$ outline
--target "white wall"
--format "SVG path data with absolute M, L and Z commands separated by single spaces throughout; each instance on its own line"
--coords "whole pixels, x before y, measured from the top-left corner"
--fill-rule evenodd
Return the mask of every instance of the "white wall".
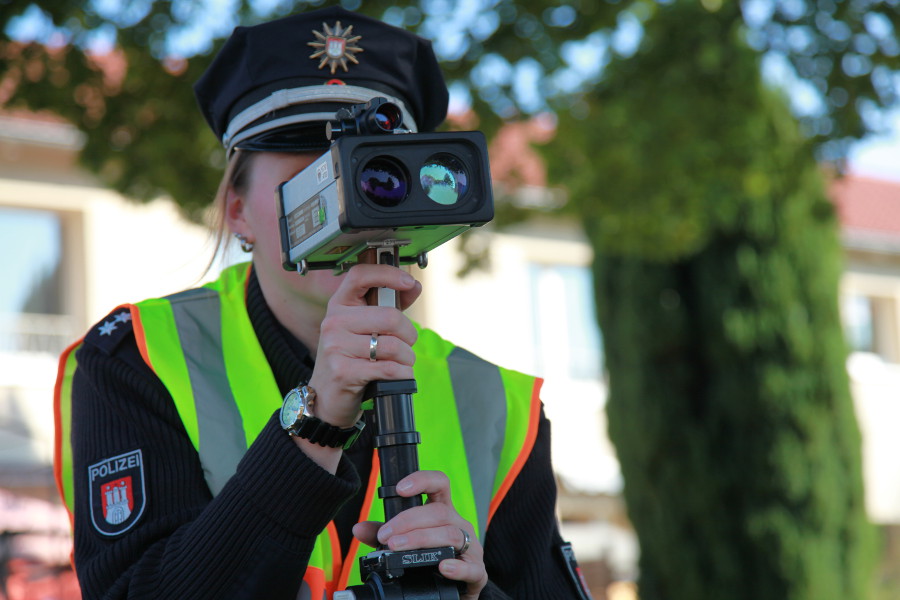
M 205 227 L 185 222 L 170 201 L 161 200 L 146 204 L 130 203 L 111 192 L 90 186 L 0 178 L 0 206 L 53 211 L 63 215 L 66 242 L 62 249 L 67 303 L 72 319 L 61 318 L 62 336 L 72 342 L 85 333 L 88 326 L 102 318 L 118 304 L 163 294 L 194 285 L 203 272 L 211 252 Z M 0 464 L 17 471 L 16 465 L 30 465 L 34 471 L 43 473 L 52 461 L 54 424 L 52 400 L 58 357 L 47 353 L 0 352 L 0 417 L 5 425 L 0 434 Z M 13 248 L 7 250 L 6 260 L 16 260 Z
M 568 346 L 563 339 L 545 340 L 551 348 L 543 350 L 535 346 L 535 330 L 548 315 L 535 315 L 529 271 L 530 264 L 558 264 L 588 267 L 591 257 L 590 250 L 573 229 L 567 229 L 564 236 L 547 224 L 542 237 L 540 228 L 511 233 L 472 232 L 484 238 L 490 235 L 489 270 L 475 272 L 461 279 L 456 275 L 462 263 L 456 240 L 430 253 L 428 268 L 415 274 L 423 281 L 424 290 L 414 317 L 455 343 L 486 359 L 506 367 L 545 377 L 541 396 L 553 428 L 552 447 L 554 466 L 563 484 L 574 491 L 616 493 L 621 492 L 621 477 L 614 450 L 607 437 L 604 411 L 606 392 L 602 380 L 579 380 L 569 377 L 565 368 L 570 359 Z M 559 297 L 556 311 L 564 311 L 563 297 Z M 545 305 L 554 306 L 552 292 Z M 584 323 L 582 327 L 596 327 L 595 323 Z

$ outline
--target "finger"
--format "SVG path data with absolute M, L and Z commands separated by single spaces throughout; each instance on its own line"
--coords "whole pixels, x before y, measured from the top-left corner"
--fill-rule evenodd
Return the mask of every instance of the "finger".
M 384 360 L 370 361 L 366 358 L 366 362 L 358 364 L 360 381 L 367 383 L 380 380 L 389 381 L 414 379 L 415 373 L 412 365 L 402 364 L 397 362 Z
M 345 312 L 340 317 L 348 330 L 358 334 L 369 334 L 373 333 L 393 335 L 402 340 L 411 347 L 418 338 L 418 332 L 408 317 L 400 311 L 391 307 L 371 307 L 367 306 L 352 309 Z
M 360 341 L 356 342 L 360 348 L 360 358 L 365 358 L 371 361 L 381 361 L 390 360 L 403 365 L 411 366 L 415 365 L 416 355 L 409 344 L 393 336 L 376 334 L 368 336 L 357 336 Z
M 457 513 L 452 505 L 437 502 L 409 508 L 399 513 L 384 525 L 378 532 L 378 540 L 385 545 L 395 536 L 405 536 L 401 539 L 395 539 L 392 543 L 398 548 L 410 548 L 420 544 L 427 546 L 437 543 L 442 546 L 461 547 L 462 535 L 459 530 L 465 528 L 470 534 L 470 540 L 473 536 L 471 525 Z
M 352 307 L 338 306 L 331 309 L 321 325 L 320 336 L 328 338 L 346 331 L 360 335 L 369 335 L 373 333 L 394 335 L 411 347 L 419 337 L 417 331 L 409 318 L 400 311 L 391 307 L 359 306 Z
M 399 268 L 387 265 L 364 265 L 360 264 L 351 268 L 344 278 L 338 289 L 332 297 L 331 302 L 349 306 L 357 306 L 366 304 L 366 294 L 371 288 L 384 287 L 391 288 L 402 293 L 414 290 L 417 282 L 413 276 Z
M 472 539 L 475 533 L 467 531 L 463 528 L 459 528 L 459 535 L 460 539 L 459 546 L 453 546 L 456 551 L 458 556 L 461 556 L 468 552 L 472 545 Z
M 449 479 L 446 474 L 440 471 L 419 470 L 405 477 L 397 483 L 396 488 L 399 495 L 409 497 L 419 494 L 424 494 L 428 496 L 428 502 L 440 502 L 452 505 Z
M 384 369 L 408 371 L 414 365 L 416 356 L 411 347 L 404 342 L 392 336 L 374 336 L 375 344 L 372 348 L 373 337 L 369 335 L 357 335 L 342 331 L 321 337 L 316 359 L 317 372 L 332 373 L 329 383 L 337 383 L 335 376 L 339 375 L 342 385 L 354 386 L 372 381 L 373 377 L 386 374 Z M 371 360 L 374 349 L 375 361 Z
M 487 582 L 487 575 L 484 565 L 481 561 L 471 562 L 459 559 L 447 559 L 439 563 L 438 568 L 441 574 L 445 577 L 452 580 L 465 582 L 467 585 L 467 591 L 461 596 L 461 600 L 467 600 L 470 598 L 477 598 Z
M 350 314 L 331 315 L 321 322 L 317 359 L 331 360 L 344 358 L 369 360 L 371 357 L 374 333 L 375 358 L 379 360 L 393 360 L 403 365 L 412 366 L 415 361 L 415 353 L 412 348 L 418 336 L 417 331 L 407 317 L 395 309 L 378 309 L 374 312 L 369 312 L 369 306 L 345 311 Z
M 414 287 L 408 290 L 399 290 L 400 304 L 400 309 L 405 310 L 411 306 L 418 298 L 422 292 L 422 286 L 420 282 L 416 281 Z
M 376 361 L 369 361 L 367 348 L 366 356 L 337 354 L 330 354 L 320 351 L 317 357 L 317 369 L 313 374 L 311 381 L 315 380 L 314 387 L 320 391 L 320 404 L 326 396 L 325 389 L 352 393 L 361 392 L 363 387 L 371 381 L 414 379 L 414 357 L 386 356 L 379 350 Z M 354 352 L 362 353 L 363 342 L 356 342 Z M 341 374 L 338 381 L 336 374 Z
M 370 521 L 366 521 L 355 524 L 352 529 L 353 535 L 362 543 L 372 547 L 376 547 L 379 545 L 377 537 L 378 530 L 383 524 L 380 522 Z
M 457 551 L 465 545 L 465 537 L 460 526 L 454 524 L 435 527 L 423 526 L 405 532 L 401 531 L 386 538 L 382 534 L 379 529 L 378 540 L 388 546 L 391 550 L 398 551 L 423 548 L 437 548 L 450 547 Z M 469 533 L 470 542 L 465 554 L 472 553 L 473 557 L 481 556 L 482 549 L 472 540 L 473 536 Z

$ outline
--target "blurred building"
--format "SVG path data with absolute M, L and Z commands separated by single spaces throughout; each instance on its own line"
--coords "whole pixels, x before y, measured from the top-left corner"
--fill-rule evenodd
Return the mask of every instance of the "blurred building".
M 845 250 L 845 269 L 841 284 L 842 311 L 847 339 L 852 351 L 847 365 L 863 440 L 864 466 L 868 512 L 873 521 L 880 524 L 900 525 L 900 471 L 895 458 L 900 455 L 900 436 L 896 433 L 900 418 L 900 403 L 896 394 L 900 386 L 900 183 L 861 177 L 851 177 L 833 184 L 832 192 L 842 223 L 842 237 Z
M 102 188 L 76 166 L 76 154 L 82 143 L 82 133 L 55 118 L 0 114 L 0 238 L 5 240 L 0 267 L 0 426 L 0 597 L 20 600 L 51 598 L 66 600 L 80 597 L 69 564 L 70 542 L 68 516 L 58 501 L 52 470 L 54 426 L 52 395 L 59 352 L 82 335 L 86 327 L 106 314 L 119 303 L 157 294 L 161 286 L 170 292 L 192 284 L 203 274 L 203 258 L 207 237 L 204 228 L 181 221 L 175 207 L 163 200 L 147 205 L 135 205 Z
M 0 114 L 0 238 L 5 241 L 0 294 L 0 486 L 15 498 L 38 499 L 53 508 L 56 496 L 51 469 L 53 440 L 52 390 L 58 353 L 119 303 L 170 293 L 202 281 L 213 249 L 206 228 L 180 219 L 177 209 L 165 198 L 144 205 L 130 202 L 99 186 L 75 164 L 83 135 L 58 120 Z M 465 266 L 455 241 L 431 253 L 428 268 L 418 274 L 427 291 L 411 312 L 413 317 L 489 360 L 547 377 L 542 396 L 554 427 L 553 454 L 561 489 L 560 510 L 565 532 L 593 580 L 633 578 L 638 549 L 620 501 L 621 477 L 613 449 L 607 438 L 604 411 L 605 394 L 601 338 L 595 322 L 590 271 L 591 253 L 576 223 L 549 216 L 500 232 L 485 228 L 470 234 L 469 247 L 482 248 L 487 261 L 460 281 L 456 273 Z M 843 221 L 847 261 L 841 290 L 845 319 L 854 351 L 848 365 L 863 434 L 868 508 L 874 522 L 900 525 L 900 472 L 893 461 L 900 452 L 900 438 L 892 430 L 900 420 L 900 406 L 890 393 L 900 385 L 900 184 L 849 177 L 832 188 Z M 495 179 L 517 183 L 516 191 L 506 193 L 498 182 L 498 198 L 525 206 L 552 208 L 560 204 L 561 194 L 548 189 L 526 145 L 547 133 L 539 125 L 507 132 L 503 142 L 519 149 L 494 152 L 504 159 L 493 166 Z M 57 539 L 67 524 L 56 516 L 52 532 L 36 532 Z M 37 558 L 59 565 L 58 554 L 46 550 Z M 15 556 L 35 555 L 22 544 L 12 549 Z

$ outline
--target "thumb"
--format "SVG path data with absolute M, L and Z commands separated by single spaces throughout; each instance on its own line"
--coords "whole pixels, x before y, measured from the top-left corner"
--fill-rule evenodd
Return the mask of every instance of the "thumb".
M 353 535 L 363 543 L 369 546 L 376 548 L 378 547 L 379 543 L 377 539 L 377 532 L 384 523 L 373 521 L 366 521 L 355 524 L 352 529 Z

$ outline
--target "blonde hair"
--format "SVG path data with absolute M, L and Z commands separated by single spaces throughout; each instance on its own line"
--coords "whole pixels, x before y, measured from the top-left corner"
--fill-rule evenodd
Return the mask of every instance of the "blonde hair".
M 247 190 L 250 167 L 255 152 L 238 149 L 231 155 L 219 184 L 210 212 L 211 218 L 211 236 L 213 247 L 213 252 L 204 272 L 204 276 L 209 275 L 218 259 L 225 254 L 227 246 L 230 240 L 226 219 L 226 202 L 229 189 L 233 189 L 237 194 L 244 195 Z

